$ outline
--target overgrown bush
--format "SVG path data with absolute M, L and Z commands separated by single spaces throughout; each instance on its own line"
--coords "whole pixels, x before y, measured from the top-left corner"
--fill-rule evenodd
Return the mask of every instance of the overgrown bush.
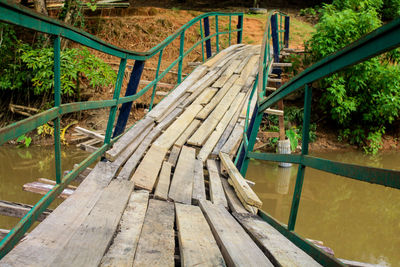
M 363 63 L 353 66 L 322 80 L 319 87 L 321 92 L 320 107 L 341 128 L 341 138 L 348 139 L 351 143 L 364 146 L 367 152 L 376 153 L 380 147 L 381 137 L 388 125 L 399 119 L 400 105 L 400 69 L 398 65 L 400 61 L 400 53 L 398 49 L 371 59 Z M 330 5 L 325 5 L 319 22 L 316 26 L 316 31 L 311 39 L 306 45 L 311 53 L 311 61 L 316 61 L 346 46 L 382 25 L 381 14 L 385 14 L 389 1 L 392 9 L 400 1 L 350 0 L 340 1 L 336 0 Z

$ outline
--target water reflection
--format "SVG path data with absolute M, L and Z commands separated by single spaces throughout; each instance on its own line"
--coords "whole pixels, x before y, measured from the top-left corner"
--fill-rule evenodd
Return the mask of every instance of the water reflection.
M 305 237 L 320 240 L 333 249 L 337 257 L 366 262 L 385 264 L 393 266 L 400 266 L 400 256 L 399 252 L 400 244 L 400 191 L 393 189 L 354 180 L 312 169 L 307 167 L 306 171 L 299 211 L 295 230 Z M 251 161 L 247 177 L 257 183 L 254 188 L 263 202 L 263 209 L 269 213 L 281 222 L 287 224 L 291 205 L 297 171 L 296 165 L 290 168 L 280 168 L 276 163 L 259 161 Z M 400 169 L 400 152 L 382 154 L 376 157 L 370 157 L 358 152 L 348 152 L 344 153 L 316 153 L 312 155 L 332 160 L 369 166 L 391 169 Z

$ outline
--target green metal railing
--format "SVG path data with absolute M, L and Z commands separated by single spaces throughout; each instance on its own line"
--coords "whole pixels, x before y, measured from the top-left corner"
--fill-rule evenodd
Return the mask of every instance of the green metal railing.
M 328 255 L 297 235 L 294 231 L 297 214 L 300 201 L 305 169 L 309 167 L 349 178 L 393 188 L 400 189 L 400 171 L 360 166 L 352 164 L 342 163 L 314 157 L 308 155 L 310 115 L 311 111 L 312 88 L 311 84 L 316 81 L 352 65 L 365 61 L 370 58 L 400 46 L 400 18 L 393 21 L 369 34 L 343 49 L 321 60 L 304 71 L 267 97 L 265 95 L 265 88 L 268 77 L 268 69 L 265 65 L 271 58 L 267 52 L 269 51 L 270 26 L 274 19 L 270 14 L 265 32 L 264 41 L 261 50 L 260 68 L 258 75 L 258 84 L 254 86 L 253 90 L 258 86 L 258 99 L 253 118 L 246 129 L 241 147 L 243 156 L 237 155 L 236 165 L 245 176 L 250 159 L 255 159 L 299 164 L 289 219 L 287 226 L 280 223 L 264 211 L 259 211 L 260 216 L 290 240 L 324 266 L 333 266 L 344 265 L 340 261 Z M 253 152 L 254 146 L 264 112 L 268 108 L 274 105 L 288 95 L 301 88 L 305 88 L 302 138 L 302 150 L 300 155 L 265 153 Z M 282 44 L 282 33 L 278 32 L 279 37 L 280 48 Z M 279 58 L 279 50 L 274 54 L 274 59 Z
M 178 65 L 178 74 L 177 83 L 179 84 L 182 80 L 183 58 L 201 44 L 204 62 L 204 44 L 206 43 L 207 58 L 211 56 L 211 49 L 210 40 L 215 37 L 216 43 L 216 52 L 220 50 L 219 35 L 228 35 L 230 45 L 232 33 L 237 33 L 237 41 L 242 41 L 243 23 L 243 13 L 229 13 L 213 12 L 203 14 L 191 20 L 162 42 L 146 52 L 138 52 L 122 49 L 105 42 L 92 35 L 58 21 L 34 12 L 11 1 L 5 0 L 0 0 L 0 21 L 16 25 L 51 35 L 54 41 L 54 90 L 55 102 L 54 107 L 43 112 L 0 129 L 0 145 L 31 131 L 50 121 L 54 121 L 55 162 L 56 168 L 56 185 L 44 196 L 35 205 L 18 223 L 0 243 L 0 258 L 4 257 L 17 243 L 39 216 L 77 175 L 94 162 L 115 142 L 124 131 L 132 103 L 152 88 L 152 94 L 150 108 L 152 108 L 157 84 L 172 68 Z M 88 47 L 119 58 L 120 62 L 112 100 L 108 100 L 66 103 L 61 103 L 60 60 L 60 43 L 62 37 Z M 60 133 L 60 119 L 62 115 L 74 112 L 101 108 L 110 108 L 104 144 L 89 156 L 63 178 L 62 171 Z M 155 79 L 138 92 L 136 92 L 145 61 L 158 55 L 158 61 Z M 179 37 L 179 56 L 160 74 L 161 63 L 164 49 L 169 45 Z M 200 27 L 200 39 L 191 47 L 185 50 L 185 32 L 198 23 Z M 121 89 L 126 66 L 128 59 L 136 60 L 124 98 L 120 96 Z M 219 17 L 229 17 L 229 31 L 219 31 Z M 208 17 L 215 17 L 215 34 L 210 34 Z M 115 129 L 114 124 L 118 105 L 122 105 Z M 238 23 L 235 30 L 232 25 L 232 16 L 238 16 Z

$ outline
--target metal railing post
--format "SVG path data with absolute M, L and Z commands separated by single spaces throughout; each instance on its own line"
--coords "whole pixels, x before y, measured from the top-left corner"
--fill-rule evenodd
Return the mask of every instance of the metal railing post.
M 215 19 L 216 35 L 216 51 L 218 54 L 219 50 L 219 28 L 218 21 L 218 17 L 216 14 Z
M 122 85 L 123 80 L 127 61 L 126 56 L 125 58 L 121 58 L 120 64 L 114 91 L 113 97 L 114 101 L 119 99 L 120 92 Z M 115 119 L 117 109 L 117 105 L 111 107 L 105 135 L 104 144 L 110 144 L 112 131 L 113 130 L 113 126 Z
M 163 50 L 161 50 L 159 54 L 159 57 L 156 71 L 155 80 L 157 80 L 159 75 L 159 71 L 161 66 L 161 62 L 163 53 Z M 153 107 L 155 94 L 156 92 L 157 82 L 156 82 L 153 87 L 153 89 L 150 103 L 149 110 L 150 111 L 151 111 Z
M 232 24 L 231 26 L 232 22 L 232 18 L 233 17 L 229 16 L 229 24 L 228 28 L 229 26 L 228 31 L 229 31 L 228 36 L 228 43 L 230 47 L 231 44 L 231 34 L 232 28 L 231 30 Z
M 279 62 L 279 57 L 280 51 L 279 44 L 278 25 L 278 19 L 277 14 L 273 14 L 275 15 L 271 16 L 271 33 L 273 49 L 274 62 Z M 280 75 L 281 73 L 281 68 L 279 67 L 277 67 L 273 69 L 273 73 L 276 74 Z
M 288 225 L 288 230 L 292 231 L 294 230 L 298 211 L 304 178 L 305 170 L 306 166 L 300 163 L 298 170 L 293 198 L 291 208 Z M 310 114 L 311 108 L 312 90 L 311 86 L 307 85 L 305 87 L 304 114 L 303 117 L 302 142 L 302 148 L 301 155 L 308 155 L 309 136 Z
M 289 32 L 290 28 L 290 18 L 289 16 L 285 16 L 285 26 L 284 31 L 285 29 L 284 36 L 284 47 L 287 48 L 289 47 L 289 36 L 290 30 Z
M 210 18 L 206 17 L 203 19 L 204 25 L 204 34 L 205 38 L 209 36 L 210 34 L 210 30 L 209 19 Z M 211 40 L 209 39 L 205 41 L 206 43 L 206 52 L 207 58 L 210 58 L 212 56 L 211 45 Z
M 130 96 L 136 94 L 137 90 L 143 70 L 144 69 L 145 61 L 137 60 L 136 60 L 133 67 L 127 87 L 125 94 L 125 96 Z M 120 106 L 119 114 L 115 128 L 112 136 L 113 138 L 119 135 L 124 132 L 129 116 L 133 102 L 126 102 L 128 103 L 123 103 L 121 107 Z
M 182 69 L 183 59 L 184 47 L 184 43 L 185 31 L 183 31 L 180 36 L 180 41 L 179 56 L 178 71 L 177 84 L 180 84 L 182 79 Z
M 53 46 L 54 48 L 54 95 L 55 107 L 59 108 L 61 104 L 61 57 L 60 36 L 56 36 Z M 60 114 L 54 121 L 54 131 L 55 153 L 55 161 L 56 183 L 60 185 L 62 178 L 62 169 L 61 154 L 60 125 Z
M 237 42 L 238 44 L 242 43 L 243 26 L 243 15 L 239 15 L 238 17 L 238 21 L 237 28 L 239 30 L 237 34 Z
M 202 20 L 199 20 L 200 26 L 200 34 L 201 40 L 203 40 L 204 37 L 203 30 Z M 203 63 L 205 61 L 204 52 L 204 43 L 203 41 L 201 43 L 202 55 L 202 59 Z

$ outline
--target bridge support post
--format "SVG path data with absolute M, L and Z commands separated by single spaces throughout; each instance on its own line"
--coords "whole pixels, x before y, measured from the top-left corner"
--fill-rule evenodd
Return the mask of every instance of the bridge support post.
M 61 40 L 60 36 L 56 36 L 54 40 L 54 87 L 55 103 L 55 107 L 59 107 L 61 104 L 61 61 L 60 57 L 61 51 Z M 61 150 L 61 146 L 60 133 L 61 129 L 60 124 L 60 114 L 54 121 L 54 131 L 55 153 L 55 164 L 56 180 L 57 184 L 60 184 L 62 179 L 62 173 Z
M 291 208 L 288 225 L 288 230 L 293 232 L 295 225 L 302 189 L 304 178 L 305 170 L 306 166 L 303 164 L 299 164 L 298 171 L 296 181 Z M 305 87 L 304 114 L 303 117 L 302 142 L 302 148 L 301 155 L 308 155 L 309 134 L 310 116 L 311 107 L 312 91 L 311 86 L 307 85 Z
M 136 60 L 134 64 L 125 94 L 125 96 L 130 96 L 136 94 L 140 79 L 144 68 L 145 62 L 145 61 Z M 113 134 L 113 138 L 121 134 L 125 129 L 129 116 L 133 102 L 122 103 L 117 121 Z
M 280 51 L 279 44 L 278 25 L 278 16 L 279 15 L 275 14 L 271 17 L 271 35 L 272 39 L 273 49 L 274 62 L 277 63 L 279 62 L 279 57 Z M 273 69 L 272 73 L 279 75 L 282 73 L 280 72 L 282 72 L 280 67 L 277 67 Z
M 287 16 L 285 18 L 284 31 L 285 29 L 284 36 L 284 47 L 287 48 L 289 47 L 289 41 L 290 25 L 290 18 L 291 17 Z
M 242 43 L 243 27 L 243 15 L 239 15 L 238 17 L 238 21 L 237 28 L 239 30 L 237 34 L 237 42 L 238 44 Z
M 204 34 L 206 39 L 210 34 L 210 29 L 209 18 L 207 17 L 206 16 L 203 20 L 204 30 Z M 207 58 L 210 58 L 212 56 L 211 45 L 211 40 L 209 39 L 205 41 L 206 43 L 206 52 Z

